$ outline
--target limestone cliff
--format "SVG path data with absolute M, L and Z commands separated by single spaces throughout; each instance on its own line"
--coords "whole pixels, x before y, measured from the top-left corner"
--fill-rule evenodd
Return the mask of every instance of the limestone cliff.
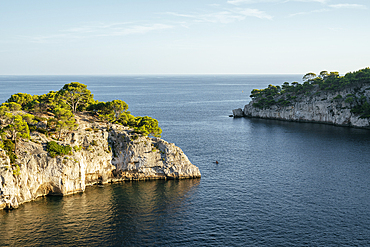
M 347 126 L 363 128 L 370 128 L 370 118 L 363 118 L 358 114 L 351 112 L 351 109 L 358 103 L 352 100 L 354 97 L 356 99 L 362 98 L 369 102 L 370 96 L 370 90 L 369 85 L 364 85 L 359 88 L 349 88 L 339 91 L 325 91 L 315 90 L 309 95 L 304 95 L 295 102 L 286 106 L 273 105 L 269 107 L 260 108 L 253 105 L 256 102 L 253 100 L 246 105 L 241 112 L 241 108 L 233 110 L 233 117 L 249 117 L 273 119 L 304 122 L 314 122 L 330 124 L 341 126 Z M 350 96 L 351 100 L 347 100 Z
M 129 180 L 166 179 L 199 178 L 201 175 L 198 168 L 192 164 L 180 148 L 161 139 L 138 136 L 129 128 L 118 125 L 111 125 L 108 130 L 106 124 L 99 122 L 94 118 L 85 114 L 77 114 L 76 118 L 79 125 L 78 129 L 67 134 L 61 144 L 73 146 L 73 154 L 64 156 L 50 157 L 45 148 L 47 143 L 52 140 L 43 134 L 36 132 L 31 132 L 31 141 L 23 141 L 18 147 L 16 165 L 11 163 L 4 150 L 0 150 L 0 209 L 9 208 L 17 208 L 19 204 L 33 200 L 40 196 L 51 195 L 66 195 L 81 192 L 89 185 Z

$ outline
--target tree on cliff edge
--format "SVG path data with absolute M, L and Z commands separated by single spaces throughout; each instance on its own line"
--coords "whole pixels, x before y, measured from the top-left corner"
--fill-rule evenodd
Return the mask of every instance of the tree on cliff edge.
M 75 113 L 78 109 L 80 107 L 84 108 L 85 107 L 93 100 L 93 94 L 91 94 L 91 91 L 87 89 L 87 86 L 78 82 L 72 82 L 64 85 L 62 89 L 58 91 L 58 96 L 60 100 L 70 106 L 73 113 Z
M 55 127 L 56 129 L 59 133 L 58 140 L 60 139 L 63 132 L 69 130 L 73 130 L 77 128 L 76 120 L 75 120 L 74 116 L 71 111 L 63 108 L 58 107 L 54 109 L 53 112 L 55 116 Z
M 309 81 L 307 82 L 314 80 L 316 78 L 316 74 L 312 72 L 308 72 L 310 73 L 305 74 L 302 79 L 303 79 L 304 83 L 305 82 Z
M 110 103 L 115 116 L 115 120 L 117 121 L 121 116 L 121 115 L 127 111 L 128 107 L 127 103 L 121 100 L 114 100 Z
M 11 113 L 8 113 L 7 116 L 9 123 L 4 129 L 8 134 L 10 134 L 12 140 L 14 144 L 14 151 L 16 154 L 17 148 L 17 144 L 19 139 L 22 138 L 26 139 L 30 139 L 30 131 L 27 122 L 21 115 L 17 114 L 15 115 Z

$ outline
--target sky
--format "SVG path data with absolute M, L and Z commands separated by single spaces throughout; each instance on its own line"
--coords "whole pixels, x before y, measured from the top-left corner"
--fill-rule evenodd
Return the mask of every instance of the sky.
M 308 72 L 338 71 L 342 74 L 370 66 L 370 0 L 364 0 L 118 0 L 0 0 L 0 75 L 115 75 L 138 74 L 304 74 Z

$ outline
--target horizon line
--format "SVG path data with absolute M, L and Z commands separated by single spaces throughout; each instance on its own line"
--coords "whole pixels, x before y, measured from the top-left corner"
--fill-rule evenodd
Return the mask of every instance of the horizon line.
M 304 73 L 128 73 L 124 74 L 0 74 L 0 76 L 169 76 L 176 75 L 183 76 L 190 75 L 188 76 L 197 75 L 297 75 L 306 74 Z

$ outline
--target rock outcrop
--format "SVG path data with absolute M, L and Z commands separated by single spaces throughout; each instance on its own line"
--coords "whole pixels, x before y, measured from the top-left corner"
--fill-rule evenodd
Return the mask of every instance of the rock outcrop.
M 370 128 L 370 118 L 361 118 L 360 115 L 352 113 L 353 103 L 346 99 L 348 95 L 359 98 L 362 97 L 370 98 L 370 89 L 368 85 L 365 85 L 360 88 L 354 89 L 349 88 L 338 92 L 332 92 L 328 91 L 322 92 L 318 92 L 312 95 L 304 97 L 288 106 L 281 106 L 273 105 L 268 108 L 261 108 L 253 106 L 254 101 L 248 102 L 250 103 L 244 106 L 243 115 L 247 117 L 274 119 L 289 121 L 308 122 L 314 122 L 337 125 L 340 126 L 346 126 L 362 128 Z M 239 112 L 235 110 L 233 112 L 235 117 L 239 117 L 234 112 Z
M 31 141 L 21 142 L 18 146 L 17 154 L 18 158 L 15 164 L 11 164 L 10 160 L 5 151 L 0 150 L 0 209 L 9 209 L 16 208 L 21 204 L 46 195 L 67 195 L 84 191 L 87 185 L 102 184 L 130 180 L 167 179 L 199 178 L 201 175 L 199 169 L 191 163 L 180 148 L 159 138 L 152 138 L 135 135 L 131 129 L 118 125 L 111 125 L 108 129 L 105 124 L 88 115 L 80 114 L 76 116 L 79 126 L 77 130 L 67 134 L 60 144 L 73 146 L 73 154 L 64 156 L 50 157 L 45 148 L 47 143 L 52 140 L 43 134 L 36 132 L 31 132 Z
M 244 113 L 242 109 L 240 108 L 232 110 L 233 113 L 233 117 L 236 118 L 243 117 L 244 115 Z

